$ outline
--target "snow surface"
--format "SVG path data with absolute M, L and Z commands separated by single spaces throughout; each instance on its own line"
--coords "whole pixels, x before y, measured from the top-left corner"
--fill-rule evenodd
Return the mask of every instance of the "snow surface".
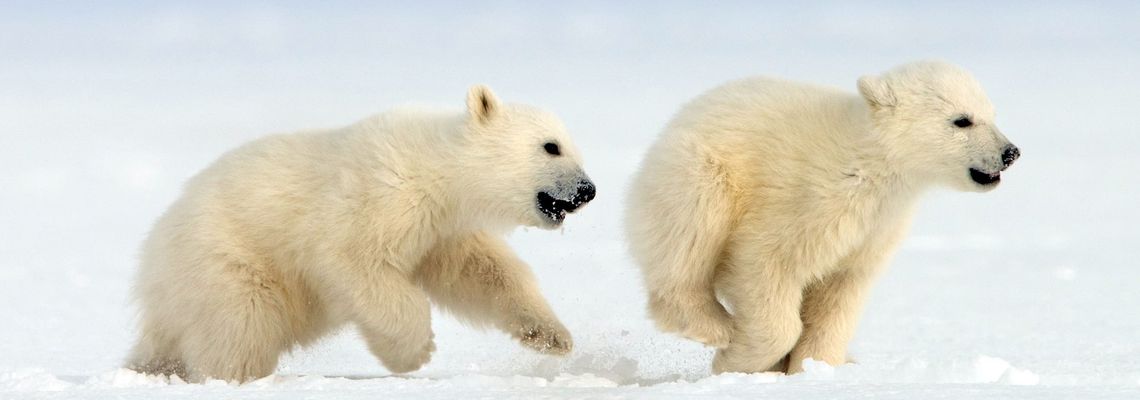
M 1140 264 L 1137 260 L 1140 190 L 1136 110 L 1140 108 L 1140 3 L 966 2 L 914 5 L 842 2 L 795 6 L 753 3 L 583 4 L 574 9 L 542 3 L 420 4 L 415 8 L 387 4 L 168 5 L 32 2 L 5 2 L 0 13 L 0 229 L 0 398 L 798 398 L 1140 398 Z M 519 230 L 510 241 L 533 267 L 552 306 L 575 335 L 575 352 L 562 359 L 529 353 L 500 333 L 474 331 L 441 314 L 434 321 L 439 349 L 424 370 L 393 377 L 374 360 L 351 330 L 284 358 L 276 375 L 241 386 L 218 382 L 192 385 L 118 369 L 133 339 L 133 306 L 126 300 L 138 246 L 155 217 L 177 196 L 181 183 L 224 151 L 267 132 L 337 126 L 409 101 L 460 108 L 467 85 L 487 82 L 506 100 L 538 104 L 561 114 L 583 152 L 600 197 L 559 231 Z M 650 141 L 678 107 L 704 89 L 737 77 L 766 73 L 853 89 L 855 77 L 910 60 L 932 57 L 950 60 L 975 71 L 999 109 L 999 125 L 1024 153 L 997 191 L 982 195 L 934 191 L 924 201 L 911 235 L 875 289 L 850 352 L 858 362 L 836 368 L 812 363 L 803 375 L 709 375 L 710 349 L 656 331 L 645 316 L 640 278 L 625 251 L 619 228 L 626 182 Z

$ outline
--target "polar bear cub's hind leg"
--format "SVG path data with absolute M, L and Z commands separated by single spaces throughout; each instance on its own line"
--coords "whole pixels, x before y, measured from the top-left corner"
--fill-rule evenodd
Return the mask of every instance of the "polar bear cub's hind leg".
M 716 297 L 713 281 L 729 233 L 734 203 L 732 186 L 720 164 L 708 158 L 694 162 L 688 158 L 704 158 L 698 154 L 680 154 L 657 151 L 664 146 L 654 146 L 647 158 L 640 171 L 630 194 L 627 227 L 632 253 L 642 269 L 649 298 L 649 314 L 660 330 L 675 333 L 714 347 L 722 348 L 728 345 L 733 327 L 731 317 Z
M 177 351 L 177 340 L 156 326 L 145 326 L 142 330 L 142 335 L 132 350 L 125 367 L 138 372 L 154 375 L 177 376 L 184 380 L 189 379 L 185 365 Z
M 189 325 L 183 335 L 182 343 L 183 357 L 190 368 L 189 372 L 191 381 L 201 381 L 207 377 L 222 380 L 242 382 L 272 374 L 276 368 L 279 355 L 294 347 L 290 327 L 298 325 L 289 318 L 299 318 L 299 313 L 289 314 L 285 286 L 279 274 L 269 266 L 229 258 L 214 266 L 220 273 L 211 275 L 215 280 L 203 288 L 216 288 L 209 294 L 210 314 L 196 324 Z

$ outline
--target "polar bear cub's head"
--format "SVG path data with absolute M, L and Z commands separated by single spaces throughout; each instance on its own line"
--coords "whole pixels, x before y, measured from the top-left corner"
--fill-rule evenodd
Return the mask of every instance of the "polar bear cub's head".
M 593 199 L 595 195 L 595 186 L 581 168 L 581 157 L 559 119 L 550 113 L 528 105 L 502 103 L 487 86 L 477 85 L 470 89 L 467 96 L 466 137 L 469 138 L 460 166 L 466 170 L 461 173 L 466 207 L 473 207 L 479 210 L 464 210 L 460 212 L 479 212 L 493 224 L 533 226 L 550 229 L 560 226 L 567 215 Z
M 897 156 L 892 158 L 899 162 L 907 162 L 906 170 L 918 173 L 917 177 L 969 191 L 986 191 L 996 187 L 1000 180 L 1000 174 L 1019 157 L 1021 151 L 1004 137 L 995 124 L 993 107 L 980 85 L 969 73 L 958 67 L 946 63 L 929 61 L 903 65 L 878 76 L 866 76 L 859 79 L 857 88 L 871 108 L 873 124 Z

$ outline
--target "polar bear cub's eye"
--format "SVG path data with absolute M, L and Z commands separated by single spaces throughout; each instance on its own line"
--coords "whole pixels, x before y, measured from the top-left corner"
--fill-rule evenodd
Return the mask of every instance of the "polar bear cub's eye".
M 956 126 L 960 128 L 966 128 L 972 126 L 973 124 L 972 120 L 968 117 L 963 116 L 954 120 L 953 123 Z
M 544 148 L 547 153 L 554 156 L 561 155 L 559 146 L 556 143 L 550 142 L 544 144 Z

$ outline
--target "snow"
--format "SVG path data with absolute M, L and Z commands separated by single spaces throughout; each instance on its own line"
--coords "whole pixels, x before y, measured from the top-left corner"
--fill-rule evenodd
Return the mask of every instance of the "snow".
M 0 399 L 301 398 L 800 398 L 1140 398 L 1140 269 L 1135 255 L 1140 238 L 1139 138 L 1133 116 L 1138 108 L 1140 4 L 1122 1 L 1092 4 L 959 2 L 923 5 L 827 3 L 814 5 L 726 4 L 585 4 L 573 9 L 541 3 L 440 4 L 436 7 L 354 4 L 317 8 L 303 3 L 253 6 L 108 4 L 71 7 L 47 2 L 11 3 L 0 16 L 0 199 Z M 468 84 L 487 82 L 506 100 L 538 104 L 560 113 L 582 150 L 600 196 L 559 231 L 519 230 L 509 240 L 531 265 L 555 311 L 575 336 L 575 352 L 561 359 L 525 351 L 500 333 L 473 330 L 442 314 L 434 319 L 438 350 L 424 370 L 396 377 L 383 370 L 351 329 L 283 358 L 276 375 L 243 385 L 215 382 L 193 384 L 119 369 L 133 338 L 134 309 L 127 297 L 138 246 L 155 217 L 176 197 L 182 182 L 227 149 L 265 133 L 339 125 L 409 101 L 459 108 Z M 942 57 L 975 71 L 998 107 L 1000 127 L 1025 153 L 996 191 L 982 195 L 936 191 L 925 198 L 911 234 L 874 290 L 850 350 L 854 363 L 837 367 L 809 361 L 803 374 L 709 375 L 710 349 L 655 330 L 645 315 L 640 278 L 625 250 L 620 228 L 623 193 L 642 152 L 678 106 L 701 91 L 728 79 L 763 73 L 851 88 L 855 77 L 916 58 Z

